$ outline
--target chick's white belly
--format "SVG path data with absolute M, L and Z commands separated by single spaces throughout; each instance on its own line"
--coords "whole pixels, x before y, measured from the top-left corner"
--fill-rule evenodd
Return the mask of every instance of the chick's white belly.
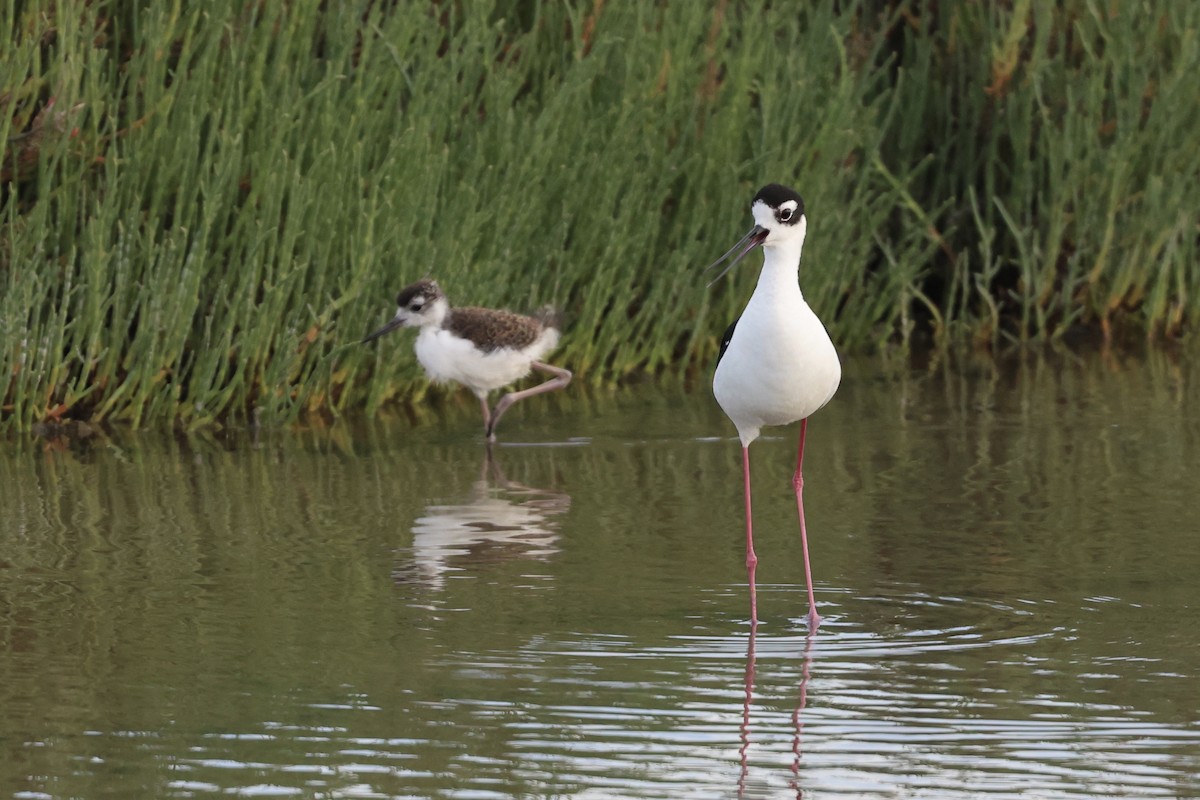
M 437 382 L 453 381 L 463 384 L 478 394 L 501 388 L 526 376 L 531 370 L 531 363 L 553 348 L 558 338 L 552 330 L 545 331 L 539 339 L 524 349 L 518 350 L 502 348 L 486 353 L 476 348 L 471 342 L 457 337 L 443 329 L 425 329 L 418 335 L 415 349 L 418 360 L 430 378 Z

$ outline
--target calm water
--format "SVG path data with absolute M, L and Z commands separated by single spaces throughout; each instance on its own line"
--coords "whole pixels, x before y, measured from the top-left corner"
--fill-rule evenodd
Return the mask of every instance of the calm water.
M 1144 360 L 1062 355 L 886 376 L 870 362 L 850 363 L 841 393 L 810 425 L 805 497 L 823 627 L 806 637 L 802 568 L 789 481 L 795 430 L 754 445 L 760 625 L 751 641 L 743 561 L 738 448 L 705 386 L 690 393 L 642 390 L 597 398 L 577 389 L 517 406 L 505 419 L 494 464 L 486 464 L 472 398 L 407 420 L 316 430 L 188 438 L 122 434 L 69 443 L 15 438 L 0 446 L 0 795 L 17 797 L 626 798 L 911 798 L 1200 797 L 1200 540 L 1197 517 L 1200 464 L 1200 361 L 1155 354 Z

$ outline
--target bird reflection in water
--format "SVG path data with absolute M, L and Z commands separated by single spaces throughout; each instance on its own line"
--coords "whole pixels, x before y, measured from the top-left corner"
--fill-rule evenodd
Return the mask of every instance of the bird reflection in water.
M 413 525 L 413 542 L 410 550 L 393 571 L 396 582 L 415 582 L 440 591 L 449 573 L 473 568 L 478 565 L 517 559 L 545 560 L 558 552 L 559 518 L 570 508 L 571 498 L 566 492 L 531 487 L 506 477 L 491 449 L 487 448 L 479 476 L 467 498 L 458 503 L 429 505 Z
M 793 758 L 791 768 L 792 776 L 788 784 L 799 800 L 804 794 L 801 782 L 801 770 L 803 727 L 803 717 L 807 702 L 807 691 L 811 668 L 811 651 L 814 640 L 815 629 L 809 628 L 806 634 L 801 664 L 801 678 L 798 686 L 796 702 L 791 715 L 792 729 L 792 748 Z M 740 769 L 737 785 L 737 798 L 746 797 L 749 768 L 749 750 L 751 742 L 751 710 L 756 674 L 756 651 L 757 621 L 752 620 L 747 646 L 746 665 L 744 675 L 743 711 L 740 732 L 741 745 L 739 749 Z
M 757 626 L 757 619 L 751 621 L 751 627 L 747 645 L 746 666 L 744 676 L 744 689 L 742 722 L 740 727 L 741 739 L 741 746 L 739 750 L 741 768 L 737 785 L 737 798 L 745 797 L 746 783 L 748 776 L 748 755 L 750 744 L 750 712 L 755 680 L 756 664 L 756 654 L 755 650 Z
M 813 645 L 815 630 L 810 628 L 806 634 L 804 651 L 802 656 L 801 677 L 798 687 L 797 701 L 792 714 L 793 732 L 793 759 L 792 768 L 793 776 L 790 785 L 796 792 L 797 799 L 803 797 L 800 779 L 800 773 L 802 753 L 803 721 L 803 714 L 807 704 L 807 691 L 811 666 L 811 649 Z

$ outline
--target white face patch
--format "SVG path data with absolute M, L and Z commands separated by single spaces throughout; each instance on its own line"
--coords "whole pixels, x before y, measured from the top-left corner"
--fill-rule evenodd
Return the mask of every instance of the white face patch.
M 406 305 L 398 307 L 396 317 L 407 327 L 441 326 L 449 311 L 449 306 L 444 297 L 431 297 L 424 295 L 414 295 Z
M 420 326 L 423 322 L 423 318 L 428 310 L 427 306 L 429 298 L 419 293 L 408 298 L 404 305 L 397 306 L 396 318 L 403 326 Z

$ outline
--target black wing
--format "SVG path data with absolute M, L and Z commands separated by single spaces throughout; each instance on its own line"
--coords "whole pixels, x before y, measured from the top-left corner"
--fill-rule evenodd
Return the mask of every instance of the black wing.
M 724 355 L 732 339 L 737 323 L 736 319 L 733 323 L 731 323 L 723 335 L 721 341 L 717 364 L 719 364 L 721 359 Z

